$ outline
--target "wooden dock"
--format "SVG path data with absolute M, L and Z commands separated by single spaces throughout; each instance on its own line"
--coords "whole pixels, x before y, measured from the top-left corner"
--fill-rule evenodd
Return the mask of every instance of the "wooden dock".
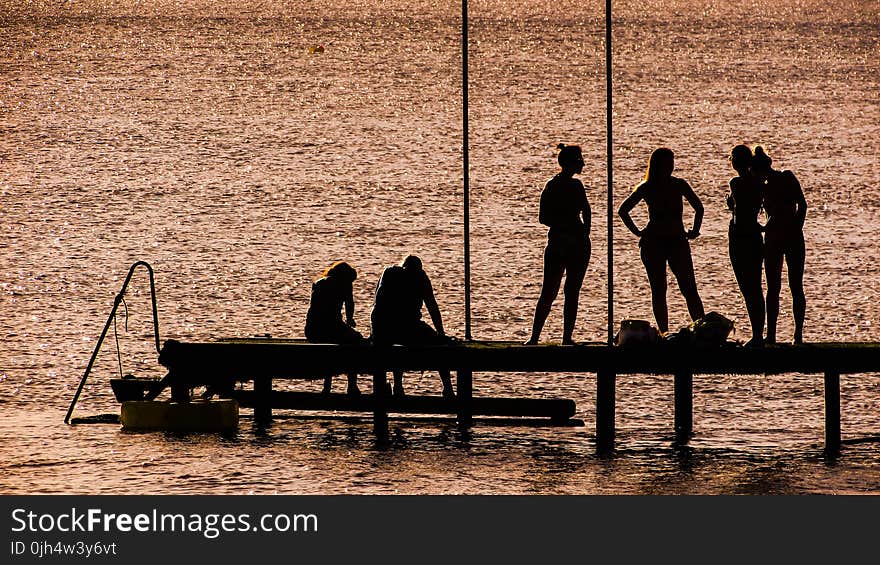
M 744 374 L 767 375 L 786 373 L 823 375 L 825 390 L 825 449 L 836 453 L 841 446 L 840 411 L 840 374 L 880 372 L 880 343 L 821 343 L 748 349 L 731 344 L 705 349 L 662 343 L 656 346 L 622 348 L 592 343 L 571 346 L 549 345 L 526 346 L 512 342 L 462 342 L 447 346 L 386 346 L 313 344 L 298 340 L 260 339 L 236 339 L 191 343 L 167 340 L 160 351 L 159 362 L 169 370 L 162 384 L 171 387 L 173 400 L 186 401 L 193 386 L 212 385 L 220 389 L 235 381 L 253 382 L 253 390 L 232 392 L 244 406 L 253 406 L 256 420 L 269 420 L 274 408 L 325 409 L 372 411 L 377 434 L 387 432 L 388 412 L 400 411 L 432 414 L 455 413 L 461 426 L 471 425 L 474 414 L 494 414 L 512 416 L 542 416 L 557 420 L 568 418 L 574 413 L 574 402 L 561 399 L 474 399 L 473 394 L 473 374 L 483 372 L 556 372 L 596 375 L 596 443 L 599 450 L 613 449 L 615 431 L 615 380 L 621 374 L 674 374 L 675 433 L 684 442 L 693 432 L 693 376 L 697 374 Z M 359 399 L 315 398 L 315 394 L 272 391 L 274 379 L 314 379 L 351 372 L 373 375 L 373 393 Z M 454 401 L 428 397 L 393 398 L 387 393 L 386 376 L 389 371 L 436 371 L 441 368 L 457 373 L 457 397 Z

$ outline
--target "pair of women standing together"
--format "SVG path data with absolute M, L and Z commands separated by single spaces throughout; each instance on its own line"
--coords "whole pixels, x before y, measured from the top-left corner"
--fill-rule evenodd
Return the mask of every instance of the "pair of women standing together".
M 730 230 L 730 259 L 747 306 L 752 328 L 752 345 L 762 345 L 765 310 L 761 279 L 761 269 L 765 256 L 768 285 L 766 309 L 768 326 L 767 342 L 775 342 L 783 259 L 788 265 L 789 282 L 793 295 L 796 343 L 802 342 L 805 301 L 802 284 L 805 252 L 802 228 L 806 211 L 806 202 L 799 184 L 791 171 L 775 171 L 770 166 L 771 160 L 760 146 L 753 155 L 747 146 L 736 146 L 730 158 L 739 176 L 731 180 L 728 205 L 733 213 Z M 653 312 L 659 331 L 668 332 L 666 265 L 673 272 L 693 320 L 703 317 L 705 310 L 697 289 L 689 241 L 699 236 L 704 212 L 700 199 L 686 181 L 674 176 L 674 154 L 669 148 L 659 148 L 652 153 L 644 180 L 621 205 L 618 212 L 626 227 L 640 239 L 640 254 L 651 287 Z M 582 183 L 572 177 L 583 170 L 583 158 L 579 147 L 560 145 L 559 162 L 562 171 L 547 183 L 541 198 L 540 221 L 549 227 L 547 246 L 544 253 L 544 278 L 541 295 L 536 306 L 532 333 L 526 344 L 536 344 L 564 274 L 566 275 L 563 344 L 573 343 L 572 334 L 577 313 L 579 292 L 590 256 L 590 209 Z M 648 206 L 649 222 L 642 230 L 637 227 L 630 213 L 641 200 Z M 689 231 L 683 225 L 683 199 L 694 209 L 694 223 Z M 768 217 L 766 228 L 760 225 L 757 218 L 763 206 Z M 760 235 L 766 229 L 766 246 Z
M 746 304 L 752 331 L 751 345 L 762 345 L 765 311 L 767 324 L 766 343 L 775 344 L 783 261 L 787 265 L 789 286 L 792 294 L 794 325 L 793 343 L 802 343 L 806 304 L 803 282 L 805 262 L 805 245 L 803 231 L 807 205 L 800 183 L 791 171 L 779 171 L 771 168 L 772 160 L 761 146 L 756 147 L 754 153 L 746 145 L 737 145 L 731 152 L 730 161 L 738 176 L 730 180 L 730 192 L 727 203 L 732 215 L 729 231 L 729 250 L 731 263 Z M 762 286 L 762 266 L 767 276 L 766 309 Z M 767 218 L 766 225 L 761 226 L 757 218 L 763 207 Z

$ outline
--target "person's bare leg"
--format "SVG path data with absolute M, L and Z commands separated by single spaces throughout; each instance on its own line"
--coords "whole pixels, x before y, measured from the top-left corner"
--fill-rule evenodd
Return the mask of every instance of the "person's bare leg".
M 792 307 L 795 327 L 793 339 L 793 343 L 798 344 L 803 343 L 803 333 L 806 309 L 806 300 L 803 285 L 803 280 L 805 264 L 805 249 L 802 247 L 794 249 L 790 252 L 786 254 L 786 261 L 788 269 L 788 280 L 792 298 Z
M 393 380 L 394 384 L 393 391 L 393 395 L 401 397 L 405 395 L 403 384 L 403 371 L 393 371 Z
M 705 316 L 704 306 L 698 292 L 697 287 L 691 253 L 689 244 L 687 242 L 670 254 L 669 265 L 677 281 L 680 291 L 685 298 L 690 318 L 695 321 Z
M 763 265 L 763 255 L 761 251 L 761 245 L 750 245 L 754 242 L 740 240 L 730 245 L 730 258 L 737 282 L 745 303 L 751 326 L 751 338 L 745 346 L 763 346 L 763 337 L 765 317 L 765 305 L 762 287 Z
M 359 396 L 361 393 L 357 383 L 357 373 L 348 373 L 348 379 L 347 394 L 350 396 Z
M 454 389 L 452 384 L 450 371 L 446 370 L 440 370 L 439 372 L 441 380 L 443 387 L 442 393 L 444 398 L 449 399 L 455 398 L 455 394 Z
M 748 267 L 747 277 L 747 281 L 743 288 L 743 295 L 746 302 L 751 327 L 752 337 L 748 345 L 757 346 L 762 346 L 764 341 L 765 309 L 765 300 L 762 287 L 763 263 L 762 256 L 759 255 L 750 259 L 751 263 Z
M 646 251 L 643 245 L 641 252 L 642 261 L 645 267 L 651 290 L 652 300 L 652 309 L 656 323 L 661 334 L 668 333 L 668 312 L 666 296 L 667 287 L 666 272 L 666 263 L 665 258 L 651 250 Z
M 545 249 L 544 260 L 543 280 L 541 293 L 535 309 L 533 324 L 530 337 L 524 344 L 531 345 L 537 344 L 544 325 L 551 309 L 553 302 L 558 294 L 561 283 L 564 270 L 563 264 L 554 257 L 548 257 L 548 253 Z
M 776 334 L 781 286 L 782 265 L 783 257 L 781 253 L 775 246 L 767 245 L 765 253 L 765 271 L 767 284 L 766 307 L 767 326 L 766 339 L 766 343 L 771 344 L 776 344 Z
M 567 345 L 574 344 L 573 333 L 576 324 L 579 302 L 579 296 L 586 270 L 586 264 L 575 269 L 569 269 L 565 274 L 564 297 L 563 334 L 562 344 Z

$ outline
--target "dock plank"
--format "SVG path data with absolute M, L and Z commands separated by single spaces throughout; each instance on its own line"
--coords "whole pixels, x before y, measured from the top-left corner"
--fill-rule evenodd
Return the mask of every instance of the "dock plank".
M 839 374 L 880 371 L 880 343 L 820 343 L 751 348 L 728 345 L 711 348 L 697 348 L 664 344 L 634 348 L 619 348 L 591 342 L 572 346 L 550 345 L 526 346 L 512 342 L 487 341 L 458 343 L 440 346 L 388 346 L 315 344 L 297 340 L 259 339 L 242 339 L 211 342 L 192 342 L 166 341 L 159 358 L 160 363 L 188 380 L 207 383 L 228 378 L 247 380 L 259 377 L 307 379 L 351 372 L 367 374 L 397 370 L 418 371 L 467 369 L 476 372 L 551 372 L 596 373 L 609 370 L 616 374 L 774 374 L 791 372 L 817 374 L 833 371 Z

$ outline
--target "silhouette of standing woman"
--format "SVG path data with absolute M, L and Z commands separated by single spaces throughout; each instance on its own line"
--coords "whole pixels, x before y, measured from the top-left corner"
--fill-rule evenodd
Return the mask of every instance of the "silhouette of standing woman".
M 727 199 L 727 204 L 732 213 L 729 229 L 729 256 L 740 289 L 745 301 L 751 327 L 752 336 L 745 346 L 761 346 L 763 342 L 765 311 L 765 304 L 762 286 L 764 247 L 758 216 L 763 204 L 763 186 L 751 171 L 753 156 L 749 147 L 745 145 L 736 145 L 731 152 L 730 159 L 732 167 L 737 171 L 738 175 L 730 180 L 730 194 Z
M 332 264 L 312 285 L 310 304 L 306 317 L 305 334 L 308 341 L 320 343 L 352 344 L 365 342 L 365 338 L 355 328 L 354 315 L 353 282 L 357 277 L 357 271 L 346 262 L 339 261 Z M 347 392 L 352 397 L 360 394 L 357 382 L 357 374 L 349 374 Z M 332 377 L 326 377 L 324 381 L 323 394 L 329 394 L 331 390 Z M 344 323 L 341 313 L 344 307 L 346 318 Z
M 546 183 L 541 195 L 539 214 L 539 222 L 549 227 L 547 244 L 544 253 L 542 292 L 536 305 L 531 335 L 525 345 L 536 345 L 553 302 L 557 295 L 564 275 L 565 279 L 564 291 L 563 344 L 568 345 L 575 343 L 572 337 L 576 321 L 580 291 L 590 258 L 591 246 L 589 236 L 591 225 L 591 209 L 582 182 L 572 176 L 583 171 L 584 162 L 580 146 L 559 144 L 558 162 L 562 170 Z
M 753 174 L 764 183 L 763 206 L 768 219 L 765 230 L 765 266 L 767 281 L 767 334 L 766 341 L 771 344 L 776 343 L 776 329 L 778 316 L 783 260 L 787 264 L 789 285 L 792 295 L 792 304 L 795 326 L 793 342 L 802 344 L 806 305 L 803 283 L 805 260 L 805 244 L 803 230 L 806 215 L 807 205 L 800 183 L 792 172 L 771 169 L 772 160 L 761 146 L 756 146 L 754 154 L 752 168 Z
M 697 290 L 690 248 L 688 240 L 698 238 L 705 208 L 686 180 L 671 176 L 674 169 L 674 154 L 669 148 L 657 148 L 651 155 L 645 179 L 619 207 L 618 213 L 626 226 L 632 233 L 640 238 L 641 259 L 645 267 L 651 288 L 653 313 L 660 333 L 668 333 L 668 322 L 666 264 L 670 268 L 677 280 L 692 320 L 696 320 L 704 316 L 704 307 Z M 642 199 L 647 204 L 650 220 L 644 229 L 639 230 L 629 214 Z M 695 211 L 693 228 L 686 232 L 683 223 L 683 197 Z

